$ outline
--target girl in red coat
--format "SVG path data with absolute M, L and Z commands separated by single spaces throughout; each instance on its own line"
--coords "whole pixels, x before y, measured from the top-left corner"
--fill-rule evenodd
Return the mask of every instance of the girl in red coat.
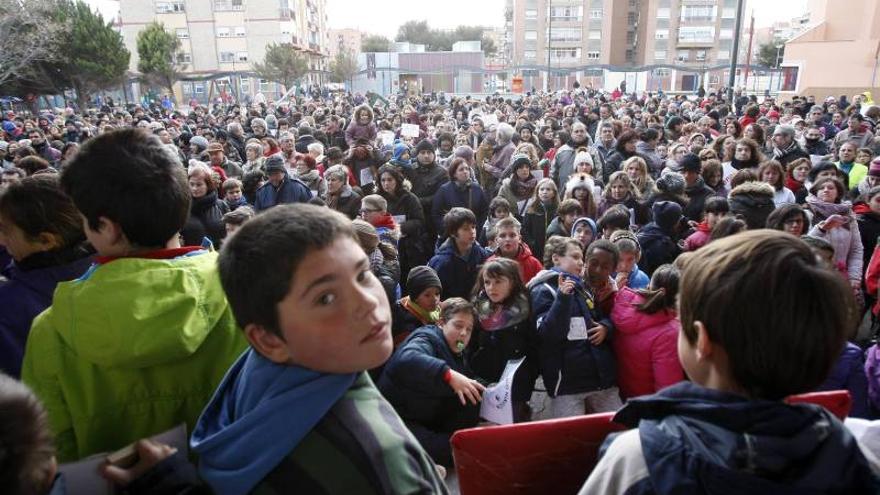
M 680 325 L 676 312 L 676 300 L 679 282 L 679 271 L 673 265 L 665 264 L 655 270 L 648 289 L 635 291 L 625 287 L 617 293 L 611 317 L 617 332 L 612 344 L 617 360 L 618 384 L 622 400 L 651 393 L 683 380 L 684 376 L 677 352 L 677 341 Z

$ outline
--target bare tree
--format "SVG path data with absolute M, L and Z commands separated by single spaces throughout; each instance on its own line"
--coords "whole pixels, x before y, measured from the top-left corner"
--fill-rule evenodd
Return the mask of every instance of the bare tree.
M 62 31 L 69 28 L 65 25 L 51 21 L 58 7 L 57 0 L 0 0 L 0 75 L 0 87 L 14 81 L 31 81 L 36 86 L 44 86 L 52 81 L 39 80 L 45 71 L 40 65 L 53 62 L 58 49 L 57 42 L 64 38 Z

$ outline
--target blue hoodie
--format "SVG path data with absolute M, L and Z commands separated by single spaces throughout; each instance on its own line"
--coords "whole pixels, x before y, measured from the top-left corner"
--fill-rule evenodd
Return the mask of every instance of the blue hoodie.
M 411 151 L 408 145 L 399 141 L 398 143 L 394 145 L 392 158 L 390 162 L 395 165 L 402 168 L 409 169 L 413 168 L 412 156 L 409 160 L 402 160 L 401 157 L 405 152 L 412 155 Z
M 321 373 L 297 366 L 277 365 L 250 348 L 232 365 L 199 419 L 191 437 L 191 447 L 200 457 L 199 473 L 218 495 L 235 495 L 247 493 L 281 462 L 318 423 L 355 381 L 357 374 L 331 374 Z

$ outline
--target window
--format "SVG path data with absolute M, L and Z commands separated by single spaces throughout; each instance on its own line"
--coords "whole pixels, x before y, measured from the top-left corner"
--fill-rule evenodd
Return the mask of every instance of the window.
M 205 87 L 204 83 L 194 83 L 194 93 L 199 94 L 204 94 L 205 91 Z
M 556 49 L 556 48 L 551 50 L 551 59 L 555 60 L 566 61 L 574 61 L 580 59 L 581 53 L 580 48 L 568 48 Z
M 176 37 L 182 39 L 190 38 L 189 37 L 188 29 L 184 28 L 177 28 L 176 31 Z
M 237 52 L 236 55 L 236 61 L 241 62 L 247 62 L 248 60 L 248 52 L 244 51 L 242 52 Z
M 193 91 L 192 83 L 186 82 L 182 82 L 181 85 L 182 91 L 184 95 L 191 95 Z
M 581 30 L 578 28 L 551 28 L 550 33 L 550 39 L 553 41 L 564 41 L 572 42 L 570 41 L 579 42 L 581 39 Z
M 636 39 L 636 35 L 635 31 L 628 31 L 627 34 L 627 44 L 631 44 L 635 43 Z
M 681 6 L 681 21 L 685 22 L 702 21 L 714 21 L 717 15 L 717 6 L 689 6 Z
M 259 91 L 262 92 L 269 92 L 269 89 L 271 82 L 265 79 L 260 79 L 259 82 Z
M 524 58 L 527 59 L 535 59 L 536 57 L 536 51 L 532 50 L 526 50 L 528 51 L 524 51 Z
M 627 16 L 627 21 L 628 25 L 632 25 L 636 23 L 638 19 L 638 14 L 635 12 L 629 12 Z
M 719 50 L 717 53 L 717 59 L 720 60 L 729 60 L 730 58 L 730 52 L 726 50 Z
M 552 21 L 581 21 L 583 13 L 583 6 L 551 6 L 550 15 Z
M 715 28 L 706 26 L 697 26 L 695 27 L 681 27 L 679 30 L 678 43 L 714 43 L 715 37 Z
M 670 17 L 670 9 L 668 8 L 658 8 L 656 17 L 658 18 L 656 19 L 669 19 Z
M 156 2 L 156 13 L 178 13 L 185 12 L 184 1 L 182 0 L 178 0 L 176 1 L 168 1 Z
M 638 2 L 638 0 L 629 0 L 629 7 L 636 7 Z
M 707 52 L 706 50 L 698 50 L 696 51 L 695 60 L 698 61 L 704 61 L 706 60 Z
M 601 31 L 593 30 L 592 29 L 589 33 L 589 39 L 593 40 L 597 40 L 601 39 Z
M 241 26 L 237 26 L 239 27 L 235 27 L 235 36 L 238 37 L 245 37 L 246 35 L 246 31 L 245 27 Z
M 657 77 L 667 77 L 671 75 L 670 69 L 666 68 L 658 68 L 653 71 L 653 75 Z
M 657 60 L 665 60 L 668 53 L 664 50 L 655 50 L 654 53 L 654 59 Z
M 736 14 L 736 9 L 734 8 L 724 8 L 722 11 L 722 18 L 728 19 L 735 18 Z
M 679 50 L 677 53 L 677 61 L 682 62 L 687 62 L 689 59 L 689 51 L 685 50 Z
M 283 35 L 292 35 L 295 31 L 295 26 L 293 22 L 282 22 L 280 27 L 282 36 Z
M 245 93 L 250 93 L 250 78 L 246 76 L 241 76 L 240 81 L 240 89 Z
M 223 63 L 230 63 L 234 62 L 235 58 L 235 54 L 232 52 L 220 52 L 219 57 L 220 55 L 220 62 Z
M 590 18 L 593 19 L 602 19 L 603 17 L 603 10 L 599 9 L 594 9 L 590 11 Z
M 244 10 L 243 0 L 214 0 L 214 11 L 240 11 Z
M 721 29 L 719 33 L 719 39 L 732 39 L 733 37 L 733 29 Z
M 663 40 L 668 39 L 669 35 L 669 30 L 667 29 L 659 29 L 655 31 L 655 39 L 659 40 Z
M 525 12 L 525 18 L 528 19 L 536 19 L 537 17 L 537 13 L 538 13 L 537 9 L 526 9 Z
M 229 27 L 217 27 L 216 30 L 216 36 L 221 38 L 230 37 L 231 35 L 231 31 Z
M 177 54 L 177 62 L 180 63 L 190 63 L 192 62 L 192 58 L 191 54 L 185 52 L 181 52 Z
M 525 40 L 537 40 L 537 31 L 526 31 L 525 34 Z
M 598 60 L 600 57 L 600 52 L 596 51 L 589 51 L 591 52 L 587 52 L 587 59 L 592 60 Z
M 631 62 L 634 61 L 634 52 L 632 49 L 628 49 L 627 51 L 626 49 L 625 59 L 627 62 Z

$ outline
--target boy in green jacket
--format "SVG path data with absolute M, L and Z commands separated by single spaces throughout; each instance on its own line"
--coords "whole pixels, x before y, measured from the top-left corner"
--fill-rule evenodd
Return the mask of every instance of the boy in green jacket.
M 221 280 L 236 318 L 251 347 L 230 369 L 200 418 L 190 444 L 200 460 L 199 473 L 218 495 L 291 493 L 328 494 L 441 494 L 447 492 L 434 464 L 364 371 L 378 367 L 388 359 L 392 350 L 390 307 L 383 287 L 371 271 L 369 260 L 361 249 L 351 222 L 339 213 L 312 205 L 298 204 L 276 207 L 245 224 L 224 246 L 219 262 Z
M 246 347 L 221 287 L 216 267 L 217 255 L 196 247 L 180 247 L 178 233 L 188 218 L 191 198 L 186 173 L 178 159 L 158 138 L 138 130 L 128 129 L 106 133 L 87 142 L 65 169 L 60 182 L 81 213 L 86 236 L 98 253 L 97 262 L 80 279 L 57 285 L 52 306 L 35 319 L 26 347 L 22 378 L 46 406 L 60 462 L 72 461 L 103 451 L 111 451 L 185 422 L 190 430 L 227 368 Z

